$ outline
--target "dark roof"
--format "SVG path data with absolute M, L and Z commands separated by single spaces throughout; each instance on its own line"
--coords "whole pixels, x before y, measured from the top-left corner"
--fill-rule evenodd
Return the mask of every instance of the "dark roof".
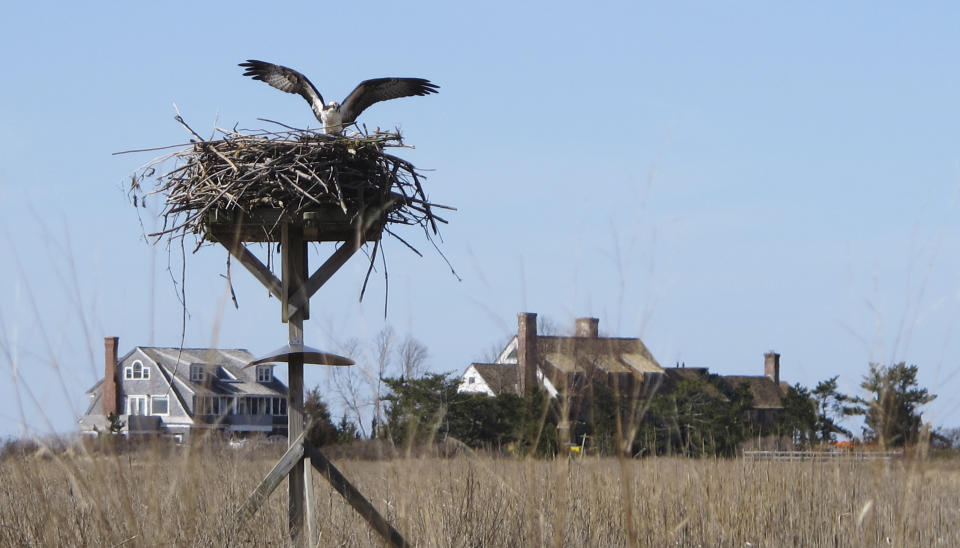
M 664 376 L 663 381 L 657 392 L 665 393 L 669 393 L 675 390 L 679 382 L 685 379 L 690 379 L 701 378 L 706 381 L 705 390 L 712 396 L 719 398 L 724 401 L 730 401 L 713 383 L 709 382 L 710 375 L 707 367 L 687 367 L 681 368 L 673 367 L 664 369 Z
M 781 388 L 771 378 L 764 376 L 745 376 L 731 375 L 722 377 L 724 381 L 734 388 L 743 383 L 749 384 L 753 398 L 753 403 L 752 407 L 758 409 L 783 409 L 782 398 L 785 395 Z
M 475 363 L 471 364 L 491 390 L 497 395 L 504 393 L 515 393 L 517 381 L 517 366 L 514 364 Z
M 537 336 L 537 353 L 542 366 L 544 362 L 565 373 L 589 373 L 599 369 L 609 373 L 651 373 L 664 371 L 640 339 L 635 338 L 587 337 L 569 337 Z

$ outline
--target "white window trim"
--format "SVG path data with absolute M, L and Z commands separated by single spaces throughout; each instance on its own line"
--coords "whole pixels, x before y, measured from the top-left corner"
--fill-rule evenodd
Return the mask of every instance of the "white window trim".
M 206 379 L 206 368 L 201 364 L 191 364 L 190 366 L 189 377 L 191 382 L 204 382 Z
M 124 368 L 124 380 L 150 380 L 150 367 L 144 366 L 142 360 L 135 360 L 131 365 Z M 138 364 L 140 371 L 139 377 L 136 373 Z
M 148 416 L 149 412 L 148 405 L 149 399 L 147 395 L 128 395 L 126 398 L 126 407 L 125 411 L 128 416 Z M 132 414 L 133 400 L 142 400 L 141 407 L 142 413 L 136 414 Z
M 257 382 L 262 383 L 268 383 L 273 381 L 273 370 L 272 366 L 266 365 L 258 366 L 256 370 L 257 378 Z
M 170 399 L 168 395 L 151 395 L 150 398 L 150 409 L 151 415 L 158 416 L 168 416 L 170 408 Z M 161 398 L 165 398 L 167 401 L 167 412 L 163 413 L 158 413 L 154 411 L 154 399 L 158 399 Z

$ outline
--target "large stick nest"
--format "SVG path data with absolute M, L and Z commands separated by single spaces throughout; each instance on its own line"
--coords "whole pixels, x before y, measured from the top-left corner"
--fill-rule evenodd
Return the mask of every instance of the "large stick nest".
M 376 132 L 372 134 L 355 134 L 347 137 L 331 136 L 307 130 L 290 129 L 276 132 L 260 131 L 251 135 L 217 128 L 215 139 L 204 140 L 184 124 L 194 137 L 188 146 L 152 161 L 134 174 L 130 189 L 134 205 L 142 205 L 152 195 L 163 195 L 162 229 L 147 236 L 160 240 L 164 235 L 172 238 L 194 233 L 212 239 L 208 233 L 212 213 L 224 217 L 242 216 L 265 210 L 280 212 L 284 219 L 302 219 L 305 212 L 332 211 L 349 223 L 373 209 L 385 231 L 396 236 L 389 228 L 390 224 L 416 225 L 423 228 L 428 238 L 437 233 L 437 222 L 447 222 L 433 213 L 435 208 L 453 209 L 430 203 L 421 184 L 423 177 L 411 163 L 385 151 L 391 148 L 406 147 L 399 132 Z M 167 171 L 159 171 L 172 160 L 174 165 Z M 153 188 L 145 188 L 148 180 L 156 182 Z

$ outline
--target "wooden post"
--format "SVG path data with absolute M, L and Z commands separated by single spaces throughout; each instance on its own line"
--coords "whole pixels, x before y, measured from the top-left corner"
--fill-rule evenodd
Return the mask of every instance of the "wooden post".
M 312 489 L 311 470 L 316 468 L 388 544 L 395 546 L 409 546 L 397 530 L 393 528 L 342 474 L 305 437 L 310 426 L 305 419 L 303 393 L 304 354 L 295 352 L 288 355 L 288 451 L 235 514 L 239 525 L 252 516 L 269 495 L 281 482 L 284 475 L 288 477 L 289 525 L 290 545 L 299 547 L 318 542 L 311 511 L 316 502 Z M 353 239 L 325 240 L 345 242 L 318 269 L 312 276 L 308 276 L 307 242 L 302 219 L 283 218 L 280 231 L 281 259 L 281 280 L 277 279 L 270 269 L 246 249 L 239 229 L 230 237 L 210 231 L 207 236 L 222 245 L 274 295 L 281 300 L 282 321 L 288 323 L 288 342 L 290 346 L 303 345 L 303 323 L 309 316 L 309 299 L 365 242 L 370 223 L 361 218 L 354 230 L 344 230 L 343 234 L 354 234 Z M 373 218 L 378 220 L 391 202 L 377 211 Z M 250 241 L 276 241 L 252 238 Z
M 283 320 L 288 323 L 288 344 L 303 344 L 303 323 L 308 308 L 304 305 L 288 318 L 287 313 L 287 304 L 291 296 L 297 292 L 305 281 L 307 269 L 307 244 L 304 240 L 302 224 L 285 222 L 282 227 L 281 242 L 283 313 Z M 304 423 L 303 392 L 303 356 L 295 354 L 290 356 L 288 363 L 288 444 L 293 444 L 303 431 Z M 292 546 L 301 546 L 305 544 L 304 529 L 305 520 L 304 489 L 305 485 L 304 464 L 301 459 L 291 469 L 288 477 L 289 521 L 289 533 Z

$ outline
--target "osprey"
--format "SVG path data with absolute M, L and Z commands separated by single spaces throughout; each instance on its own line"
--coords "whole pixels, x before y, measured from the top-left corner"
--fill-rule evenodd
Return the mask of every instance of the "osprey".
M 257 60 L 249 60 L 238 65 L 245 68 L 244 75 L 264 82 L 275 88 L 285 92 L 299 94 L 309 103 L 316 117 L 323 125 L 324 134 L 340 135 L 344 127 L 354 123 L 358 115 L 374 103 L 391 99 L 410 96 L 422 96 L 437 92 L 438 86 L 422 78 L 379 78 L 362 81 L 340 104 L 332 100 L 326 104 L 316 87 L 302 74 L 290 68 Z

